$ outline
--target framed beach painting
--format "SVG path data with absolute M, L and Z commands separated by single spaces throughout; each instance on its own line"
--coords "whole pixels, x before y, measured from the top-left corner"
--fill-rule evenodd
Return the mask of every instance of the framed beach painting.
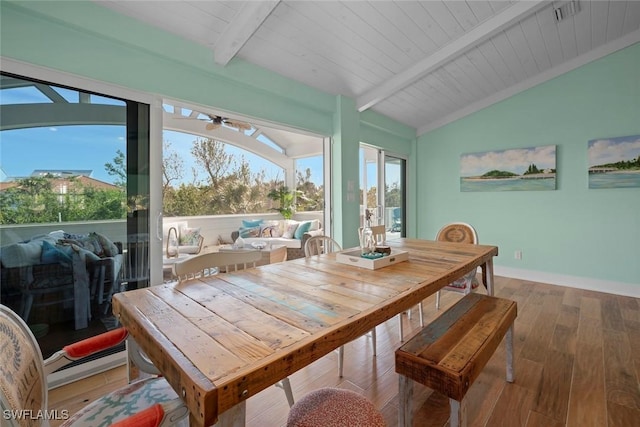
M 588 142 L 589 165 L 588 174 L 589 189 L 640 187 L 640 135 L 634 135 L 602 139 L 595 139 Z
M 476 153 L 462 154 L 460 161 L 460 188 L 462 192 L 499 191 L 525 191 L 556 190 L 556 145 L 549 145 L 536 147 L 490 151 Z

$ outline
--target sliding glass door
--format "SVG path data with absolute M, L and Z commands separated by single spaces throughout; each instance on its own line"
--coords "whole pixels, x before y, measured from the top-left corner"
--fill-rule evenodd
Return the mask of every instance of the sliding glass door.
M 370 211 L 372 225 L 384 224 L 386 228 L 388 237 L 406 236 L 405 227 L 406 167 L 406 159 L 383 151 L 377 148 L 361 144 L 360 153 L 360 167 L 361 177 L 360 181 L 361 199 L 360 225 L 364 225 L 365 211 Z
M 2 247 L 1 269 L 1 302 L 18 313 L 34 331 L 45 358 L 69 343 L 101 333 L 118 326 L 111 312 L 111 296 L 125 288 L 148 286 L 148 276 L 133 283 L 124 282 L 122 274 L 132 261 L 127 255 L 132 242 L 149 241 L 149 128 L 150 112 L 147 104 L 55 83 L 2 72 L 0 78 L 0 234 Z M 21 253 L 27 246 L 34 251 Z
M 383 155 L 384 181 L 384 215 L 384 223 L 387 224 L 387 233 L 394 237 L 406 237 L 406 232 L 405 228 L 406 220 L 406 205 L 405 201 L 406 193 L 406 160 L 402 158 L 389 155 Z

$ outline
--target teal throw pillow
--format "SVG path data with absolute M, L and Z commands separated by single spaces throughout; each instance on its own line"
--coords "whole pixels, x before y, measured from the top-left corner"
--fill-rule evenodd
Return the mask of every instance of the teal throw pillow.
M 73 261 L 70 256 L 44 239 L 42 243 L 41 264 L 53 264 L 57 263 L 64 264 L 69 264 Z
M 305 233 L 309 231 L 311 227 L 312 223 L 311 221 L 306 221 L 299 224 L 294 234 L 294 238 L 297 239 L 301 239 Z
M 259 237 L 260 235 L 260 228 L 261 227 L 258 226 L 254 227 L 240 227 L 239 232 L 239 236 L 243 238 L 250 238 Z
M 249 228 L 258 227 L 263 223 L 263 219 L 258 219 L 256 220 L 242 220 L 243 228 Z

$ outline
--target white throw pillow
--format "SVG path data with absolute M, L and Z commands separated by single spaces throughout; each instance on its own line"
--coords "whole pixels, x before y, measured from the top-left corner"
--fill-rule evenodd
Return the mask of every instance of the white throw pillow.
M 282 238 L 291 239 L 292 239 L 297 228 L 299 224 L 299 222 L 292 220 L 287 220 L 283 234 L 282 233 Z

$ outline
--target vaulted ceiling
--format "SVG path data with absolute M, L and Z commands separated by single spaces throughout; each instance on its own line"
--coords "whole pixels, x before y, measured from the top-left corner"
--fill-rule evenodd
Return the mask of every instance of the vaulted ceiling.
M 371 109 L 417 129 L 419 135 L 605 55 L 640 41 L 640 1 L 309 1 L 145 1 L 97 0 L 98 4 L 208 47 L 218 64 L 225 65 L 237 57 L 331 94 L 342 94 L 355 99 L 359 110 Z

